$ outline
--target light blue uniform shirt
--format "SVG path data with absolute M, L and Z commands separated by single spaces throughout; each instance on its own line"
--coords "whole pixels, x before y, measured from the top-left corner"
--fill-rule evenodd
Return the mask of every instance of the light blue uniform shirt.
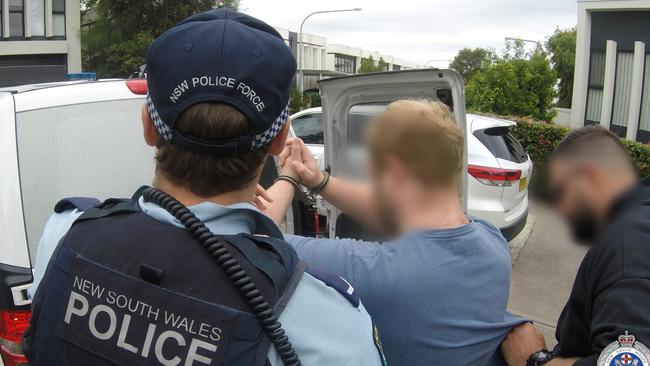
M 357 309 L 336 290 L 305 272 L 303 277 L 279 319 L 298 355 L 304 365 L 350 365 L 377 366 L 383 364 L 373 338 L 373 322 L 361 303 Z M 225 235 L 242 233 L 267 235 L 282 239 L 282 234 L 273 221 L 250 204 L 237 204 L 229 206 L 221 206 L 213 203 L 206 202 L 188 207 L 212 232 Z M 40 241 L 34 271 L 34 283 L 30 293 L 33 295 L 42 279 L 50 259 L 61 238 L 65 235 L 73 223 L 82 213 L 77 210 L 70 210 L 63 213 L 53 215 L 48 222 Z M 144 202 L 141 197 L 139 203 L 141 208 L 145 213 L 159 221 L 180 227 L 184 227 L 178 220 L 165 210 L 152 203 Z M 273 366 L 283 366 L 282 362 L 272 345 L 267 356 Z
M 503 364 L 499 350 L 500 344 L 511 328 L 525 320 L 512 316 L 506 309 L 508 300 L 511 271 L 511 260 L 507 243 L 499 231 L 487 222 L 475 219 L 466 225 L 453 229 L 412 232 L 382 244 L 345 239 L 320 239 L 286 236 L 286 240 L 294 246 L 299 256 L 316 268 L 339 274 L 350 281 L 364 301 L 366 307 L 378 326 L 389 365 L 427 366 L 436 365 L 482 366 Z

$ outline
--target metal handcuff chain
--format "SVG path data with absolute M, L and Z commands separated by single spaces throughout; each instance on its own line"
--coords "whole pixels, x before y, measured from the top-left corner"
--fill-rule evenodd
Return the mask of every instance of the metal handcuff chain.
M 143 193 L 144 200 L 154 203 L 169 212 L 187 228 L 208 252 L 229 277 L 232 282 L 249 304 L 271 340 L 285 366 L 300 366 L 301 362 L 272 308 L 265 299 L 243 267 L 239 264 L 237 259 L 231 254 L 230 249 L 223 245 L 223 239 L 213 233 L 186 207 L 168 194 L 154 188 L 147 188 Z

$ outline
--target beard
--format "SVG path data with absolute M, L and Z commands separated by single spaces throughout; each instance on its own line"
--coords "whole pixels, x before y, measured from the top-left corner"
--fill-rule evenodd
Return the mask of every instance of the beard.
M 597 217 L 594 210 L 586 206 L 580 208 L 570 217 L 569 222 L 573 237 L 579 244 L 586 245 L 590 245 L 596 238 L 599 232 L 598 228 Z
M 399 227 L 397 219 L 396 210 L 393 204 L 387 199 L 385 195 L 378 192 L 375 196 L 376 207 L 378 211 L 378 214 L 381 233 L 383 235 L 391 237 L 397 235 L 399 232 Z

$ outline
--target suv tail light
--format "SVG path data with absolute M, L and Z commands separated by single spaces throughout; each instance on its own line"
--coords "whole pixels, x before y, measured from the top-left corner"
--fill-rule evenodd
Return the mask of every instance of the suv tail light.
M 27 310 L 12 310 L 10 311 L 0 310 L 0 355 L 5 366 L 28 366 L 27 360 L 23 353 L 21 342 L 21 338 L 29 323 L 31 316 L 31 311 Z
M 130 79 L 125 81 L 126 85 L 131 92 L 138 95 L 146 95 L 148 91 L 147 79 Z
M 468 165 L 468 173 L 480 182 L 486 185 L 501 187 L 508 187 L 513 185 L 517 181 L 521 179 L 522 170 L 512 170 L 472 165 Z

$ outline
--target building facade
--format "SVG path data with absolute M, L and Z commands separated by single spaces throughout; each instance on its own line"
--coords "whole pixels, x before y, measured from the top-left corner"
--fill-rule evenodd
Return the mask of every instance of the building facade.
M 67 73 L 74 73 L 81 72 L 80 15 L 80 0 L 0 0 L 0 86 L 10 86 L 23 84 L 64 80 Z
M 296 55 L 304 74 L 304 89 L 312 89 L 317 87 L 316 82 L 325 77 L 356 74 L 361 64 L 361 59 L 372 57 L 376 65 L 381 58 L 386 62 L 386 71 L 393 71 L 422 68 L 423 66 L 416 63 L 397 58 L 390 55 L 370 51 L 360 48 L 337 44 L 329 44 L 327 38 L 313 34 L 303 33 L 302 46 L 300 43 L 299 34 L 283 28 L 276 28 Z M 302 47 L 302 53 L 300 53 L 300 47 Z
M 571 119 L 571 127 L 576 128 L 586 125 L 599 124 L 611 130 L 621 137 L 646 143 L 650 142 L 650 0 L 578 0 L 578 16 L 576 62 Z

